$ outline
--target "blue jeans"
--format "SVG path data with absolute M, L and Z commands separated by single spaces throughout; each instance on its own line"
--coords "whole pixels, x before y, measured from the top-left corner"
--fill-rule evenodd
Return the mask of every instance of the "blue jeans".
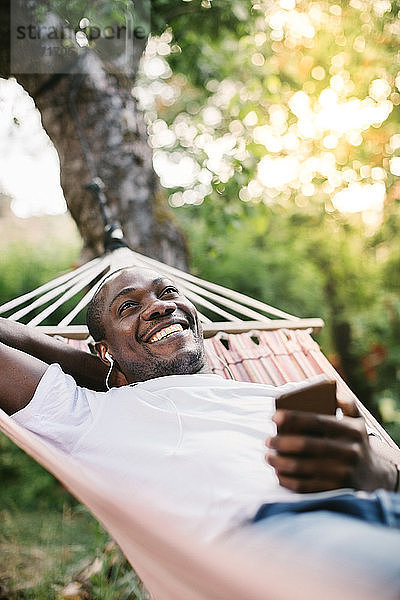
M 396 529 L 400 529 L 400 494 L 391 493 L 384 490 L 379 490 L 371 494 L 346 492 L 315 499 L 305 499 L 300 501 L 292 502 L 280 502 L 267 504 L 263 504 L 259 509 L 253 519 L 254 523 L 269 517 L 290 513 L 293 514 L 304 514 L 309 512 L 324 511 L 350 516 L 371 523 L 378 523 Z
M 376 589 L 379 598 L 400 598 L 400 495 L 381 490 L 370 494 L 346 492 L 330 495 L 317 499 L 306 499 L 291 503 L 274 503 L 261 505 L 250 526 L 255 548 L 268 550 L 268 545 L 273 539 L 287 544 L 289 558 L 306 556 L 311 560 L 328 569 L 336 579 L 341 573 L 360 578 L 356 581 L 367 582 L 371 589 Z

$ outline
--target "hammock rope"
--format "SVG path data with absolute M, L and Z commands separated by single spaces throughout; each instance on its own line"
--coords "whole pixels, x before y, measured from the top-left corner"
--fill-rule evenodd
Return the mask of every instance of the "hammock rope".
M 84 339 L 89 334 L 83 323 L 83 314 L 79 325 L 70 325 L 81 314 L 93 296 L 97 285 L 114 270 L 127 266 L 135 266 L 151 268 L 166 276 L 176 280 L 182 291 L 199 310 L 199 317 L 204 327 L 206 338 L 222 331 L 229 333 L 287 328 L 319 330 L 323 325 L 322 319 L 301 319 L 237 292 L 216 284 L 212 284 L 202 279 L 144 256 L 126 247 L 121 247 L 89 262 L 24 295 L 3 304 L 0 308 L 0 314 L 17 321 L 31 314 L 31 319 L 26 323 L 32 326 L 38 326 L 58 309 L 63 307 L 75 297 L 76 302 L 73 308 L 63 314 L 53 328 L 46 326 L 46 332 L 68 336 L 72 333 Z M 47 304 L 37 315 L 35 311 Z

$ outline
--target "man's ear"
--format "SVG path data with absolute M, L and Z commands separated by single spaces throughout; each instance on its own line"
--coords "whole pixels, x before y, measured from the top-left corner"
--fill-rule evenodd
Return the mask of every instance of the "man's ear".
M 94 346 L 97 353 L 99 357 L 102 361 L 103 362 L 108 365 L 110 364 L 110 361 L 107 359 L 106 354 L 108 350 L 108 348 L 104 342 L 96 342 Z
M 120 369 L 118 363 L 114 362 L 112 372 L 110 378 L 110 383 L 112 387 L 119 387 L 124 386 L 129 384 L 125 376 Z M 100 359 L 108 366 L 110 366 L 110 362 L 106 356 L 106 353 L 109 351 L 107 345 L 103 342 L 96 342 L 94 347 Z

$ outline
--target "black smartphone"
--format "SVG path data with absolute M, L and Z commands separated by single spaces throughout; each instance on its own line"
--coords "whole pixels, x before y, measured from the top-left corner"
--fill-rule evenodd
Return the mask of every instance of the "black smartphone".
M 301 386 L 296 390 L 290 391 L 282 394 L 275 399 L 277 409 L 293 410 L 311 412 L 328 415 L 335 415 L 337 406 L 336 395 L 336 380 L 323 379 L 318 381 L 307 381 L 301 382 Z

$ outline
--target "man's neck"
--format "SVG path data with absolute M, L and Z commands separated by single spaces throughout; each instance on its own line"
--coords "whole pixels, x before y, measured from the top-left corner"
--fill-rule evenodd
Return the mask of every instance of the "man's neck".
M 126 376 L 127 383 L 130 385 L 136 383 L 158 378 L 176 375 L 183 375 L 206 374 L 211 374 L 212 372 L 206 360 L 204 363 L 202 362 L 196 367 L 187 371 L 183 371 L 178 368 L 176 370 L 172 370 L 163 372 L 162 371 L 147 374 L 147 376 L 143 375 L 143 377 L 138 377 L 134 375 L 130 376 Z

